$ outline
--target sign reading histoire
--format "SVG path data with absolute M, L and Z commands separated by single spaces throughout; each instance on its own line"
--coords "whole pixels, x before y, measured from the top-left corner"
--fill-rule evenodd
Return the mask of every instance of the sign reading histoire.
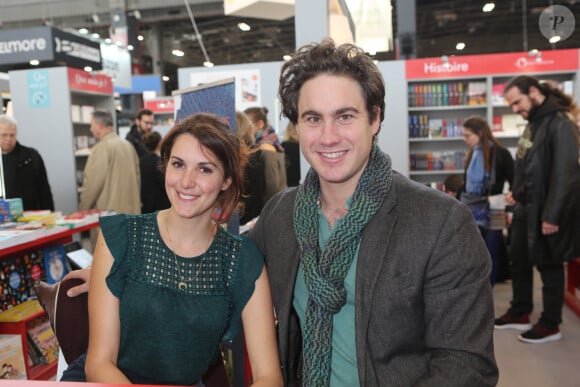
M 0 31 L 0 65 L 28 64 L 32 59 L 42 62 L 61 62 L 70 67 L 83 68 L 89 65 L 94 70 L 102 70 L 100 44 L 89 39 L 48 26 L 23 29 L 5 30 Z
M 481 76 L 499 74 L 513 74 L 543 72 L 577 71 L 579 67 L 579 49 L 564 49 L 562 50 L 546 50 L 531 55 L 527 52 L 456 56 L 415 59 L 405 61 L 406 79 L 450 78 L 449 77 Z

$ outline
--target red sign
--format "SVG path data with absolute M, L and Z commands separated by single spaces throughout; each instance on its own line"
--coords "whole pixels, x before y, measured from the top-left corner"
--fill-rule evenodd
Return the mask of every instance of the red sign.
M 144 101 L 144 107 L 151 110 L 155 113 L 173 113 L 175 108 L 174 102 L 174 98 L 165 98 L 161 99 L 153 99 Z
M 449 56 L 447 62 L 440 57 L 432 58 L 412 59 L 405 62 L 407 79 L 446 78 L 472 76 L 481 76 L 497 74 L 511 74 L 545 72 L 579 71 L 579 49 L 567 49 L 564 50 L 539 51 L 539 55 L 531 55 L 527 52 L 460 56 Z
M 86 71 L 72 68 L 68 68 L 68 74 L 69 86 L 71 90 L 91 92 L 106 94 L 113 94 L 113 85 L 112 80 L 109 76 L 102 74 L 92 74 Z

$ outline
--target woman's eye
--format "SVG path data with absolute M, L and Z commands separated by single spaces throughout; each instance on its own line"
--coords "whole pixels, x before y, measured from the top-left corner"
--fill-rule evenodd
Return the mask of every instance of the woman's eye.
M 183 165 L 183 163 L 179 161 L 174 161 L 170 164 L 175 168 L 181 168 Z

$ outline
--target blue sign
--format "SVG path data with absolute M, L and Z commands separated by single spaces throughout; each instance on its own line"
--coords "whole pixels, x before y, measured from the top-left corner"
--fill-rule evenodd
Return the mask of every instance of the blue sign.
M 29 104 L 30 108 L 47 108 L 51 106 L 51 102 L 48 71 L 40 69 L 39 70 L 31 71 L 27 73 Z

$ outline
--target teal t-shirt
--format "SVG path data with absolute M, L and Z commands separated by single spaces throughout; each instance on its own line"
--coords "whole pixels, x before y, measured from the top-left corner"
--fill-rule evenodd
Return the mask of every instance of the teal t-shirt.
M 176 257 L 160 237 L 156 213 L 141 215 L 117 215 L 100 218 L 100 223 L 105 241 L 115 260 L 107 279 L 107 285 L 120 302 L 121 335 L 117 365 L 133 382 L 172 385 L 191 385 L 199 381 L 210 364 L 217 356 L 219 343 L 231 340 L 239 330 L 242 310 L 253 292 L 264 263 L 262 255 L 252 241 L 247 238 L 233 235 L 220 227 L 209 249 L 199 257 Z M 185 277 L 187 287 L 180 290 L 181 275 Z M 181 269 L 177 270 L 175 258 Z
M 356 355 L 355 318 L 355 286 L 358 245 L 356 253 L 345 279 L 345 287 L 347 294 L 346 303 L 338 313 L 333 316 L 332 352 L 330 385 L 334 387 L 347 387 L 358 386 L 359 382 Z M 302 330 L 304 330 L 303 323 L 305 317 L 308 295 L 304 278 L 303 265 L 300 263 L 295 286 L 293 305 L 299 317 Z M 322 251 L 331 234 L 331 230 L 324 216 L 319 209 L 319 246 Z M 340 218 L 334 227 L 344 220 Z

